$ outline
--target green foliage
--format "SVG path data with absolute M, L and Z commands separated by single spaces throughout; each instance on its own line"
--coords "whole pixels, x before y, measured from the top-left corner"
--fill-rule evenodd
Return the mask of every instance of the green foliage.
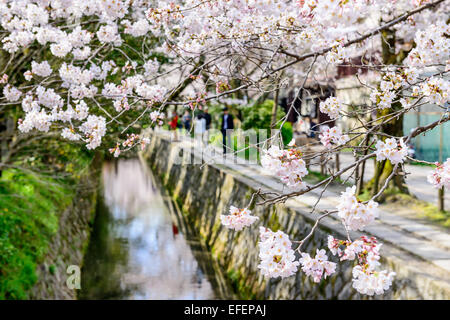
M 274 101 L 272 100 L 265 100 L 263 103 L 259 104 L 256 103 L 250 106 L 242 106 L 241 108 L 243 115 L 242 129 L 246 130 L 251 129 L 270 129 L 271 126 L 272 112 Z M 281 119 L 285 114 L 281 108 L 277 108 L 277 121 Z
M 267 129 L 266 137 L 270 137 L 273 104 L 273 100 L 267 100 L 260 104 L 254 103 L 253 105 L 237 106 L 229 111 L 236 116 L 236 109 L 242 112 L 242 118 L 241 129 L 245 131 L 248 130 L 255 130 L 258 140 L 260 139 L 259 134 L 261 129 Z M 232 147 L 234 151 L 245 150 L 237 153 L 238 156 L 247 159 L 247 160 L 255 158 L 258 162 L 260 157 L 259 151 L 248 147 L 249 147 L 248 139 L 242 141 L 241 137 L 246 135 L 236 129 L 231 135 L 232 141 Z M 285 146 L 293 139 L 293 131 L 292 124 L 286 121 L 281 129 L 281 135 Z M 213 105 L 209 107 L 209 112 L 211 115 L 213 120 L 216 124 L 215 127 L 219 127 L 223 105 Z M 212 130 L 211 129 L 209 142 L 213 145 L 218 146 L 222 146 L 222 135 L 220 131 Z M 277 121 L 281 120 L 285 114 L 281 108 L 278 108 L 277 113 Z M 279 122 L 275 129 L 279 129 L 281 124 Z
M 56 272 L 56 267 L 55 265 L 51 265 L 50 264 L 49 269 L 50 274 L 54 275 Z
M 268 129 L 268 136 L 269 136 L 271 127 L 272 115 L 273 108 L 274 104 L 274 100 L 265 100 L 263 103 L 259 104 L 256 103 L 250 106 L 243 106 L 240 108 L 243 114 L 242 130 L 254 129 L 258 131 L 258 129 Z M 293 136 L 293 131 L 292 124 L 286 121 L 281 129 L 281 133 L 283 140 L 284 145 L 286 145 L 292 140 Z M 276 121 L 277 119 L 277 125 L 274 129 L 280 129 L 281 123 L 279 123 L 281 119 L 285 116 L 285 112 L 279 107 L 277 109 Z
M 285 123 L 281 129 L 281 133 L 284 145 L 286 145 L 290 143 L 290 142 L 293 138 L 293 128 L 291 123 L 289 122 L 285 122 Z

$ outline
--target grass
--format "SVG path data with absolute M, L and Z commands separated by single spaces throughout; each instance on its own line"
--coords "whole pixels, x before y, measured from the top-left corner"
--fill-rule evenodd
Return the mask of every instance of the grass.
M 412 212 L 416 213 L 418 218 L 424 218 L 433 222 L 434 223 L 447 228 L 450 228 L 450 211 L 442 211 L 438 210 L 437 206 L 425 201 L 419 200 L 409 195 L 405 194 L 398 193 L 396 194 L 388 194 L 386 198 L 388 202 L 397 204 L 401 206 L 409 208 Z
M 441 211 L 434 205 L 428 202 L 415 198 L 412 196 L 407 194 L 401 193 L 395 188 L 388 188 L 384 193 L 387 205 L 394 205 L 400 208 L 406 209 L 410 212 L 414 214 L 415 217 L 425 219 L 433 223 L 443 227 L 450 228 L 450 212 L 446 210 L 447 211 Z M 358 196 L 358 199 L 362 201 L 368 201 L 371 197 L 370 192 L 366 189 L 363 193 Z
M 309 170 L 308 174 L 305 178 L 304 180 L 307 182 L 315 184 L 324 180 L 330 177 L 330 175 L 324 174 L 323 174 L 318 171 Z M 343 180 L 338 177 L 337 177 L 333 180 L 332 184 L 343 184 L 346 186 L 351 186 L 351 184 L 347 182 L 345 184 Z
M 3 172 L 0 182 L 0 299 L 27 299 L 27 292 L 37 280 L 35 272 L 38 263 L 46 254 L 49 242 L 58 229 L 58 213 L 70 204 L 73 194 L 73 189 L 59 181 L 46 177 L 41 177 L 32 173 L 27 173 L 12 169 Z
M 367 201 L 371 199 L 371 194 L 369 190 L 365 189 L 363 189 L 361 194 L 357 195 L 357 198 L 361 201 Z
M 325 175 L 317 171 L 314 171 L 310 170 L 305 178 L 306 181 L 314 183 L 320 182 L 328 178 L 330 176 L 326 175 Z
M 42 262 L 48 251 L 49 245 L 53 237 L 58 231 L 60 213 L 70 205 L 81 177 L 91 161 L 93 153 L 81 151 L 79 147 L 56 141 L 40 142 L 46 152 L 32 153 L 28 150 L 24 150 L 22 163 L 19 159 L 14 163 L 17 168 L 29 168 L 33 170 L 11 168 L 3 171 L 0 180 L 0 300 L 7 299 L 27 299 L 29 291 L 37 281 L 36 268 Z
M 423 216 L 437 223 L 442 226 L 449 228 L 450 228 L 450 212 L 448 211 L 439 211 L 436 206 L 432 205 L 433 204 L 425 203 L 427 204 L 419 205 L 419 209 L 421 210 Z
M 410 161 L 409 163 L 408 161 L 408 164 L 416 166 L 421 166 L 428 167 L 432 168 L 436 166 L 432 164 L 429 164 L 421 162 L 414 161 Z

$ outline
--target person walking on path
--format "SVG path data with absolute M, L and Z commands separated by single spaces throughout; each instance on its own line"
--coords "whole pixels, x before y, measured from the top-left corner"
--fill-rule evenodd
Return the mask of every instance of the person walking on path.
M 173 139 L 174 141 L 178 141 L 177 132 L 178 122 L 178 118 L 179 118 L 177 113 L 175 112 L 177 111 L 173 111 L 172 113 L 172 117 L 170 122 L 169 123 L 170 128 L 173 132 Z
M 227 154 L 227 142 L 230 143 L 230 147 L 231 145 L 231 133 L 234 128 L 233 117 L 232 115 L 228 113 L 228 109 L 224 107 L 223 111 L 221 127 L 221 131 L 223 136 L 223 154 Z
M 200 139 L 204 144 L 204 135 L 206 131 L 206 121 L 202 113 L 199 113 L 196 117 L 194 121 L 194 127 L 195 139 Z
M 191 122 L 192 118 L 188 110 L 186 110 L 182 118 L 183 125 L 187 132 L 189 132 L 191 128 Z
M 204 139 L 207 145 L 209 142 L 209 131 L 211 126 L 211 122 L 212 122 L 211 116 L 208 112 L 208 108 L 205 108 L 204 111 L 203 116 L 204 120 L 205 118 L 206 130 L 204 134 Z

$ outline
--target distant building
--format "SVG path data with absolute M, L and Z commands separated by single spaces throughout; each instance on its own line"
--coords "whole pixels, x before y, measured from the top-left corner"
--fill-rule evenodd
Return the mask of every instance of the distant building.
M 355 67 L 345 67 L 341 66 L 338 70 L 338 75 L 339 79 L 334 82 L 336 95 L 343 103 L 354 106 L 370 103 L 369 100 L 371 90 L 366 85 L 376 86 L 373 75 L 362 69 Z M 447 122 L 422 135 L 412 139 L 411 146 L 414 150 L 414 156 L 416 159 L 434 162 L 437 161 L 442 162 L 450 157 L 450 123 Z M 444 109 L 434 105 L 426 105 L 419 107 L 419 111 L 410 111 L 404 115 L 403 122 L 404 135 L 410 134 L 411 130 L 417 127 L 426 125 L 438 120 L 445 113 Z M 339 123 L 344 131 L 357 125 L 354 119 L 344 119 Z M 450 112 L 450 106 L 447 102 L 447 112 Z
M 412 142 L 414 146 L 415 154 L 415 158 L 433 162 L 437 161 L 442 163 L 448 158 L 450 158 L 450 123 L 447 122 L 424 134 L 415 137 Z M 404 129 L 404 133 L 407 134 L 416 127 L 427 125 L 440 119 L 444 113 L 442 109 L 434 105 L 424 105 L 419 108 L 419 112 L 415 111 L 411 111 L 405 114 L 403 123 Z M 447 103 L 447 109 L 450 113 L 450 108 Z
M 308 122 L 308 130 L 307 134 L 312 137 L 317 136 L 321 126 L 324 125 L 331 127 L 335 125 L 335 121 L 330 118 L 327 114 L 320 112 L 319 106 L 320 102 L 333 95 L 335 92 L 334 88 L 327 86 L 318 86 L 304 88 L 300 93 L 298 97 L 294 97 L 296 91 L 292 90 L 280 99 L 280 105 L 286 113 L 288 115 L 287 120 L 293 124 L 294 130 L 299 129 L 295 124 L 306 122 Z M 293 108 L 290 107 L 293 103 Z
M 318 132 L 320 126 L 325 124 L 331 127 L 336 125 L 343 130 L 349 130 L 360 126 L 359 122 L 354 118 L 343 117 L 337 121 L 331 121 L 327 115 L 320 112 L 319 107 L 320 102 L 333 95 L 348 106 L 347 111 L 351 110 L 352 106 L 371 104 L 370 99 L 371 87 L 377 87 L 377 75 L 362 67 L 358 67 L 361 63 L 361 58 L 356 58 L 351 61 L 352 66 L 339 66 L 337 70 L 337 80 L 329 85 L 317 85 L 313 87 L 306 86 L 300 93 L 298 98 L 294 101 L 294 96 L 294 90 L 284 94 L 280 101 L 280 105 L 286 112 L 290 111 L 287 120 L 293 123 L 294 129 L 298 127 L 309 127 L 310 122 L 316 126 Z M 442 162 L 450 157 L 450 122 L 447 122 L 426 133 L 412 139 L 411 144 L 416 159 L 434 162 L 437 161 Z M 409 134 L 413 128 L 429 124 L 437 120 L 446 112 L 450 112 L 450 106 L 447 102 L 447 110 L 434 105 L 425 105 L 420 107 L 418 111 L 410 111 L 404 115 L 403 123 L 404 135 Z M 374 118 L 376 114 L 366 114 L 366 119 Z M 290 109 L 293 100 L 295 109 Z M 307 126 L 302 125 L 307 122 Z

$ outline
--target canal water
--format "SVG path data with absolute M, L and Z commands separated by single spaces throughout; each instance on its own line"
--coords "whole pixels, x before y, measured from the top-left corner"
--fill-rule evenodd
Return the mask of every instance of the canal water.
M 81 288 L 78 299 L 217 299 L 222 298 L 217 286 L 209 254 L 202 247 L 196 236 L 189 233 L 181 214 L 176 211 L 175 205 L 161 188 L 150 171 L 137 159 L 104 163 L 102 175 L 102 187 L 97 204 L 97 210 L 93 230 L 81 273 Z

